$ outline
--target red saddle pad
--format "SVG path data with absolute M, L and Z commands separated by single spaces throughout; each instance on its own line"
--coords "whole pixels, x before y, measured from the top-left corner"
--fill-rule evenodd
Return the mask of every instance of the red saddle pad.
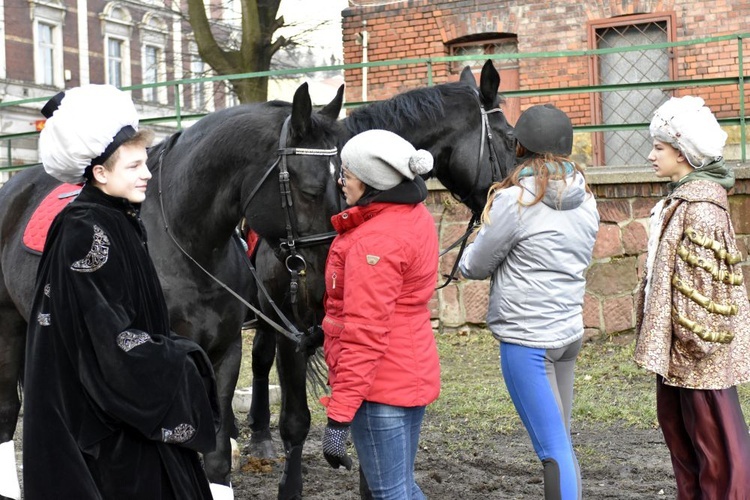
M 81 189 L 81 185 L 71 184 L 62 184 L 54 189 L 46 196 L 35 210 L 25 229 L 23 236 L 23 244 L 26 249 L 33 253 L 38 254 L 42 253 L 49 229 L 53 219 L 65 206 L 75 199 Z

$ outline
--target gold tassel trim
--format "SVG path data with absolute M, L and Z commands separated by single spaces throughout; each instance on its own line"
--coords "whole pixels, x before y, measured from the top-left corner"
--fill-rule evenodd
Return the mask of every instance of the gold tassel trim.
M 696 322 L 678 314 L 676 310 L 673 307 L 672 312 L 673 318 L 677 323 L 695 334 L 704 341 L 725 344 L 730 343 L 734 337 L 733 333 L 725 331 L 721 332 L 711 331 Z
M 719 270 L 717 263 L 713 262 L 708 262 L 694 253 L 691 253 L 684 245 L 680 245 L 677 250 L 677 253 L 682 260 L 694 267 L 698 267 L 710 273 L 714 279 L 723 283 L 736 286 L 745 284 L 741 273 L 732 273 L 726 270 L 722 271 Z
M 736 315 L 738 311 L 737 305 L 733 304 L 723 305 L 725 304 L 718 304 L 685 283 L 675 274 L 672 279 L 672 285 L 684 295 L 698 304 L 708 311 L 710 312 L 727 316 Z
M 687 227 L 684 234 L 692 242 L 707 249 L 712 250 L 718 259 L 726 261 L 730 265 L 736 264 L 742 261 L 742 257 L 741 253 L 732 254 L 728 252 L 718 241 L 701 234 L 692 227 Z

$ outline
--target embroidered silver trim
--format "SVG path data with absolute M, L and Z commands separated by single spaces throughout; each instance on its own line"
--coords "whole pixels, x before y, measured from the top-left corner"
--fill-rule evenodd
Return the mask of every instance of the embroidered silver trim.
M 51 315 L 47 313 L 38 313 L 37 320 L 38 324 L 42 326 L 50 326 L 51 324 Z
M 126 330 L 117 335 L 116 343 L 123 351 L 128 352 L 132 349 L 151 340 L 150 336 L 144 332 Z
M 162 441 L 166 443 L 176 444 L 183 443 L 191 439 L 195 433 L 195 429 L 191 425 L 182 423 L 173 430 L 162 428 Z
M 51 283 L 50 285 L 49 283 L 45 285 L 43 291 L 44 295 L 48 297 L 51 297 Z
M 96 225 L 93 226 L 94 232 L 92 246 L 85 258 L 75 262 L 70 266 L 73 271 L 88 273 L 96 271 L 102 267 L 107 261 L 108 257 L 110 242 L 108 236 Z

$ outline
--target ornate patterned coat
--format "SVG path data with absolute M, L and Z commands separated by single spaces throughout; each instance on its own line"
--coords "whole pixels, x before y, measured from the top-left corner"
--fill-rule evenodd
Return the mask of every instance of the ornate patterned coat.
M 636 295 L 636 329 L 638 336 L 634 358 L 640 366 L 663 376 L 668 385 L 697 389 L 724 389 L 750 380 L 750 307 L 740 265 L 741 260 L 729 214 L 726 190 L 714 181 L 697 180 L 680 185 L 664 202 L 657 205 L 653 211 L 646 274 Z
M 135 207 L 123 199 L 109 196 L 97 188 L 86 184 L 78 197 L 59 214 L 52 225 L 40 264 L 28 332 L 25 365 L 23 435 L 24 496 L 27 500 L 56 498 L 81 500 L 137 498 L 141 500 L 211 499 L 209 485 L 197 453 L 214 450 L 218 407 L 213 371 L 208 357 L 196 343 L 170 332 L 167 307 L 157 275 L 146 246 L 146 234 Z

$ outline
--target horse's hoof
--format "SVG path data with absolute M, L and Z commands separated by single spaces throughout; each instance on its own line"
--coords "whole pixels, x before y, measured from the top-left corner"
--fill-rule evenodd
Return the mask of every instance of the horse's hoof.
M 270 430 L 261 430 L 252 432 L 250 441 L 246 449 L 246 454 L 250 457 L 262 459 L 276 459 L 277 455 L 271 435 Z

